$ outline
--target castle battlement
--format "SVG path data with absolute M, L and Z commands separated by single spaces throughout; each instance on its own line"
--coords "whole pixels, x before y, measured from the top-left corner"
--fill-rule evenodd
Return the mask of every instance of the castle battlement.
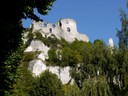
M 66 18 L 65 19 L 61 19 L 57 22 L 55 24 L 47 22 L 40 22 L 40 21 L 38 22 L 34 21 L 32 22 L 33 26 L 33 32 L 38 31 L 42 32 L 46 35 L 54 34 L 57 38 L 63 38 L 68 41 L 71 42 L 75 40 L 76 39 L 84 41 L 87 41 L 88 43 L 89 39 L 88 36 L 84 34 L 80 34 L 77 30 L 77 28 L 76 21 L 72 19 Z

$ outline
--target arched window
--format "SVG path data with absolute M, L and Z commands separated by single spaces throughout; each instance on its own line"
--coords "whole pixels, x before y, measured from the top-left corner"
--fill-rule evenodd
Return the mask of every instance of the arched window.
M 66 20 L 66 24 L 69 24 L 68 20 Z
M 62 24 L 60 20 L 59 22 L 59 26 L 62 27 Z
M 68 26 L 67 30 L 69 33 L 71 31 L 69 27 Z
M 51 29 L 50 27 L 49 32 L 52 33 L 52 28 Z
M 55 28 L 56 27 L 55 24 L 52 24 L 52 28 Z
M 47 27 L 47 25 L 48 24 L 44 23 L 44 27 Z

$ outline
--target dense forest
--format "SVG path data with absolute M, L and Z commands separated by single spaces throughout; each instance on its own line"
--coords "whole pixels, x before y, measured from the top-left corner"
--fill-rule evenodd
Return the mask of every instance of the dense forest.
M 63 39 L 59 40 L 53 35 L 54 38 L 46 38 L 41 36 L 39 32 L 32 33 L 32 29 L 25 29 L 21 27 L 20 19 L 24 17 L 25 18 L 30 17 L 33 19 L 40 19 L 34 15 L 29 15 L 32 14 L 32 10 L 27 10 L 30 8 L 36 7 L 40 9 L 39 5 L 43 3 L 41 2 L 29 2 L 27 8 L 24 2 L 24 6 L 20 6 L 22 9 L 29 8 L 21 11 L 27 14 L 26 17 L 21 14 L 19 14 L 20 17 L 12 24 L 11 19 L 7 24 L 3 23 L 4 24 L 1 29 L 6 33 L 10 32 L 21 31 L 18 35 L 12 34 L 13 33 L 8 34 L 8 37 L 5 37 L 5 42 L 1 43 L 3 48 L 0 53 L 2 54 L 0 64 L 1 62 L 0 76 L 1 84 L 0 88 L 0 92 L 1 96 L 5 95 L 6 96 L 128 96 L 128 39 L 128 20 L 127 15 L 124 11 L 120 11 L 121 29 L 117 29 L 117 34 L 115 34 L 119 40 L 119 45 L 112 48 L 105 44 L 104 40 L 96 40 L 93 42 L 87 42 L 75 40 L 74 42 L 70 43 Z M 59 66 L 63 67 L 66 66 L 70 66 L 72 69 L 70 73 L 71 77 L 76 81 L 72 84 L 67 84 L 63 85 L 61 81 L 57 77 L 55 74 L 53 74 L 47 70 L 38 77 L 33 77 L 32 73 L 28 69 L 28 64 L 31 60 L 36 59 L 36 55 L 40 52 L 34 52 L 24 53 L 25 49 L 33 39 L 37 39 L 43 42 L 45 45 L 50 47 L 50 50 L 48 52 L 49 58 L 45 60 L 48 66 Z M 22 34 L 23 34 L 29 30 L 28 39 L 28 43 L 24 44 L 21 38 L 24 38 Z M 55 0 L 48 0 L 50 2 L 42 2 L 50 7 Z M 45 7 L 42 14 L 47 14 L 46 10 L 49 9 L 48 7 Z M 61 53 L 56 53 L 57 49 L 61 50 Z M 5 31 L 5 25 L 8 25 L 7 29 Z M 15 22 L 19 22 L 19 26 L 15 23 Z M 58 54 L 62 56 L 60 60 Z M 4 43 L 8 44 L 5 47 Z M 40 13 L 43 10 L 39 10 Z M 13 20 L 15 19 L 13 16 Z M 4 75 L 4 80 L 3 78 Z

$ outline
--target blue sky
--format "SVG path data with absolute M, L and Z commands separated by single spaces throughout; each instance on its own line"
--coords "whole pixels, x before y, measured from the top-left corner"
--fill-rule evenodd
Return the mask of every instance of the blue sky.
M 126 11 L 127 10 L 126 5 L 126 0 L 56 0 L 53 4 L 53 6 L 51 10 L 49 11 L 48 15 L 43 16 L 37 13 L 37 15 L 45 21 L 53 23 L 56 23 L 59 19 L 64 18 L 70 18 L 74 19 L 77 23 L 77 28 L 80 33 L 85 34 L 89 37 L 90 41 L 92 42 L 97 39 L 103 40 L 106 44 L 108 44 L 108 40 L 111 36 L 112 37 L 115 44 L 116 45 L 118 45 L 118 39 L 116 36 L 117 30 L 115 29 L 121 29 L 120 14 L 119 10 L 120 8 Z M 28 27 L 30 26 L 31 22 L 31 20 L 29 19 L 27 20 L 23 20 L 23 26 L 27 28 Z

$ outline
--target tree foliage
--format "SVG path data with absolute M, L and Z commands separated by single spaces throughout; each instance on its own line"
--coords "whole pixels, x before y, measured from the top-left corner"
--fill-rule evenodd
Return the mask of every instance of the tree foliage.
M 107 82 L 105 77 L 101 76 L 97 77 L 96 77 L 89 79 L 85 79 L 83 84 L 82 87 L 83 85 L 82 92 L 82 96 L 113 96 L 111 92 L 110 86 L 109 86 L 108 82 Z
M 121 26 L 121 30 L 118 30 L 117 35 L 119 39 L 119 46 L 122 50 L 123 48 L 126 49 L 128 48 L 128 21 L 127 14 L 124 12 L 126 11 L 120 10 L 120 16 Z
M 32 91 L 30 94 L 30 96 L 41 96 L 39 95 L 46 96 L 61 96 L 63 93 L 62 85 L 60 79 L 56 76 L 58 75 L 53 74 L 47 70 L 48 71 L 46 71 L 40 75 L 41 76 L 36 78 L 36 82 Z
M 0 87 L 0 92 L 2 96 L 4 93 L 4 91 L 9 90 L 9 86 L 7 85 L 5 81 L 9 81 L 6 77 L 7 74 L 4 74 L 9 72 L 5 72 L 5 70 L 6 64 L 4 63 L 8 57 L 8 55 L 15 51 L 19 46 L 21 42 L 22 32 L 23 32 L 22 19 L 26 19 L 28 18 L 33 19 L 38 21 L 41 20 L 34 12 L 34 11 L 36 8 L 38 12 L 43 15 L 46 15 L 53 5 L 53 2 L 56 0 L 15 0 L 9 1 L 11 0 L 4 0 L 6 1 L 1 1 L 0 5 L 1 11 L 0 27 L 1 31 L 0 33 L 2 37 L 3 38 L 0 38 L 1 43 L 0 58 L 0 82 L 1 80 Z M 18 62 L 13 62 L 12 65 L 16 63 Z M 17 66 L 14 66 L 16 67 L 12 70 L 15 70 Z
M 74 84 L 70 85 L 72 84 L 67 84 L 63 85 L 64 95 L 65 96 L 81 96 L 81 91 L 75 82 Z

